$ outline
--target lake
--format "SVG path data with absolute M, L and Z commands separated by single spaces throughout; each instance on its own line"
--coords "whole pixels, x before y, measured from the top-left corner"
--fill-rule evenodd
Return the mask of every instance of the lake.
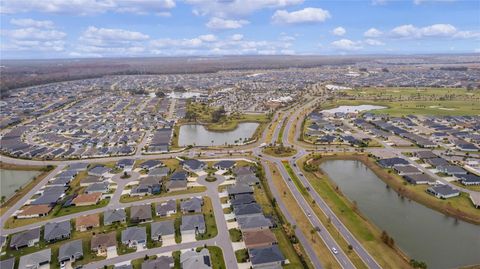
M 322 110 L 321 112 L 330 113 L 330 114 L 339 113 L 355 113 L 359 112 L 372 110 L 383 109 L 388 108 L 383 106 L 369 105 L 359 105 L 357 106 L 341 106 L 334 108 L 326 110 Z
M 255 131 L 259 125 L 259 123 L 251 122 L 245 122 L 243 123 L 239 123 L 236 129 L 230 131 L 222 132 L 215 132 L 207 130 L 203 125 L 195 124 L 181 125 L 179 132 L 179 138 L 178 142 L 180 146 L 194 145 L 199 146 L 210 146 L 230 144 L 242 144 L 242 140 L 251 138 Z
M 8 200 L 15 192 L 15 191 L 29 182 L 36 176 L 42 172 L 36 171 L 32 171 L 10 170 L 0 169 L 0 196 L 5 196 Z
M 350 160 L 332 160 L 321 163 L 320 167 L 351 201 L 356 201 L 360 211 L 377 226 L 394 238 L 395 242 L 408 256 L 417 260 L 426 262 L 429 268 L 442 269 L 453 268 L 480 263 L 480 227 L 463 221 L 457 221 L 440 213 L 408 199 L 401 199 L 394 190 L 386 188 L 386 184 L 361 162 Z

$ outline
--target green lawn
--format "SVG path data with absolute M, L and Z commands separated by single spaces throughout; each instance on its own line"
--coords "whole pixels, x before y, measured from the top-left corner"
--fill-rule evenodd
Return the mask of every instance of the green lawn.
M 231 228 L 233 229 L 229 229 L 230 240 L 233 242 L 240 242 L 242 239 L 242 234 L 240 230 L 236 228 Z
M 204 216 L 205 220 L 206 231 L 204 234 L 200 234 L 196 236 L 197 241 L 198 240 L 203 240 L 215 237 L 218 233 L 215 220 L 212 203 L 210 198 L 208 197 L 203 197 L 204 203 L 202 207 L 202 212 Z
M 465 89 L 421 88 L 417 89 L 413 88 L 362 88 L 358 89 L 345 91 L 334 101 L 329 103 L 324 107 L 333 107 L 341 105 L 355 105 L 366 104 L 379 105 L 388 107 L 387 109 L 375 110 L 369 111 L 378 114 L 389 114 L 393 116 L 399 116 L 411 114 L 416 115 L 432 115 L 445 116 L 468 115 L 476 115 L 480 114 L 480 108 L 478 104 L 480 101 L 480 95 L 477 90 L 469 92 Z
M 247 261 L 249 257 L 247 249 L 240 249 L 236 251 L 235 250 L 235 255 L 238 263 L 243 263 Z

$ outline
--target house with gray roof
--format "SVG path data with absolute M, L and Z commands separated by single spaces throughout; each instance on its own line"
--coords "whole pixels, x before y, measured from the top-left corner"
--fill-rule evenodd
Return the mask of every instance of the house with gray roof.
M 180 260 L 181 268 L 186 269 L 207 269 L 212 268 L 210 254 L 207 248 L 203 248 L 202 250 L 198 252 L 193 250 L 185 251 L 187 252 L 182 252 L 180 256 Z
M 256 202 L 256 201 L 253 195 L 251 194 L 241 194 L 237 195 L 233 198 L 230 199 L 230 205 L 233 206 L 243 204 L 248 204 Z
M 206 163 L 195 159 L 186 159 L 188 160 L 184 160 L 182 165 L 184 169 L 195 173 L 195 172 L 199 172 L 203 170 L 206 166 Z
M 149 169 L 148 176 L 165 177 L 169 175 L 170 169 L 167 167 L 157 167 L 159 168 L 155 168 L 150 170 Z
M 181 211 L 185 213 L 200 213 L 202 210 L 203 201 L 202 197 L 192 197 L 192 198 L 182 201 L 180 205 Z
M 0 268 L 3 269 L 14 269 L 15 262 L 15 258 L 13 256 L 12 258 L 0 261 Z
M 92 169 L 88 171 L 88 175 L 98 176 L 99 177 L 103 177 L 107 175 L 111 170 L 110 168 L 103 166 L 97 166 Z
M 395 172 L 402 176 L 407 175 L 409 175 L 422 174 L 423 172 L 419 170 L 419 169 L 412 165 L 394 165 L 393 168 Z
M 49 247 L 48 249 L 44 249 L 40 251 L 36 252 L 26 255 L 20 257 L 19 264 L 18 268 L 27 269 L 37 269 L 39 268 L 43 265 L 49 264 L 51 261 L 51 250 Z
M 82 241 L 83 240 L 80 239 L 76 240 L 70 241 L 60 246 L 59 250 L 58 259 L 59 262 L 64 262 L 69 261 L 74 262 L 79 259 L 83 258 L 83 252 Z
M 186 190 L 188 186 L 188 183 L 186 179 L 184 180 L 170 180 L 166 185 L 167 191 L 171 192 L 174 191 Z
M 173 257 L 169 256 L 161 256 L 153 260 L 147 260 L 142 263 L 142 265 L 141 269 L 169 269 L 174 267 L 174 261 Z
M 44 188 L 43 187 L 41 195 L 36 199 L 29 204 L 34 205 L 54 205 L 56 204 L 58 200 L 65 196 L 65 192 L 68 188 L 67 187 L 59 186 L 48 186 Z
M 252 187 L 246 184 L 237 184 L 239 183 L 232 185 L 227 188 L 227 192 L 229 196 L 229 197 L 233 198 L 237 195 L 244 194 L 253 194 L 253 190 Z
M 25 247 L 31 247 L 38 243 L 40 239 L 40 228 L 33 228 L 13 235 L 10 241 L 10 248 L 18 250 L 19 249 Z
M 130 209 L 130 220 L 135 223 L 140 223 L 147 222 L 152 220 L 152 212 L 151 205 L 149 204 L 143 204 L 145 205 L 140 205 L 132 206 Z
M 104 225 L 110 225 L 116 223 L 122 223 L 126 222 L 126 214 L 125 209 L 121 208 L 120 209 L 106 210 L 104 214 Z
M 107 193 L 109 190 L 109 183 L 107 182 L 101 182 L 99 183 L 94 183 L 90 185 L 85 189 L 85 193 L 87 194 L 96 193 Z
M 125 171 L 131 171 L 133 168 L 135 161 L 134 159 L 121 159 L 123 160 L 119 160 L 116 164 L 116 168 L 117 167 Z
M 242 184 L 251 186 L 259 184 L 260 182 L 259 178 L 254 174 L 252 172 L 251 174 L 247 174 L 239 176 L 237 176 L 236 181 L 238 184 Z
M 238 205 L 233 206 L 233 211 L 236 217 L 245 216 L 259 215 L 263 215 L 263 212 L 261 206 L 256 203 L 252 203 L 248 204 L 244 204 Z
M 68 169 L 78 171 L 83 171 L 87 170 L 88 166 L 88 163 L 74 163 L 69 165 Z
M 257 248 L 252 248 L 248 249 L 250 259 L 253 268 L 269 268 L 277 266 L 281 266 L 285 263 L 285 258 L 280 249 L 278 245 L 274 245 L 265 247 Z
M 458 190 L 454 189 L 448 185 L 444 185 L 438 184 L 440 185 L 433 186 L 427 189 L 426 191 L 431 194 L 440 199 L 447 199 L 453 197 L 459 196 L 460 194 L 460 192 Z
M 80 186 L 83 187 L 87 187 L 91 185 L 96 183 L 100 183 L 104 181 L 103 180 L 101 177 L 89 175 L 90 176 L 88 176 L 84 178 L 80 181 Z
M 156 215 L 159 216 L 165 217 L 166 216 L 170 216 L 173 214 L 177 213 L 177 207 L 176 200 L 172 199 L 173 200 L 168 200 L 167 202 L 157 203 L 155 206 Z
M 437 166 L 436 169 L 440 172 L 444 173 L 451 176 L 462 175 L 466 175 L 467 173 L 467 171 L 460 167 L 455 165 L 440 165 L 442 166 Z
M 205 222 L 203 214 L 196 214 L 194 215 L 188 215 L 182 216 L 182 223 L 180 228 L 182 235 L 182 236 L 186 234 L 202 234 L 206 232 L 206 229 Z
M 158 160 L 148 160 L 146 161 L 140 165 L 141 168 L 146 170 L 150 170 L 154 168 L 161 167 L 159 166 L 164 166 L 162 162 Z
M 236 218 L 236 220 L 239 225 L 240 230 L 245 231 L 264 229 L 268 229 L 274 226 L 273 225 L 271 221 L 271 220 L 267 218 L 263 215 L 254 215 L 250 216 L 246 215 L 248 216 L 240 216 Z
M 151 225 L 151 237 L 153 241 L 164 241 L 168 239 L 173 240 L 174 240 L 175 236 L 174 220 L 165 220 L 165 221 L 155 222 L 154 221 Z
M 67 221 L 57 222 L 49 222 L 45 224 L 44 231 L 44 240 L 50 243 L 56 241 L 65 239 L 70 238 L 71 234 L 71 225 L 70 220 L 65 220 Z
M 217 169 L 218 170 L 226 170 L 233 169 L 236 163 L 235 161 L 229 160 L 223 160 L 218 162 L 214 164 L 213 163 L 213 168 Z
M 121 242 L 131 248 L 135 247 L 139 245 L 145 246 L 147 242 L 146 228 L 144 227 L 140 227 L 137 226 L 133 227 L 129 227 L 121 232 Z

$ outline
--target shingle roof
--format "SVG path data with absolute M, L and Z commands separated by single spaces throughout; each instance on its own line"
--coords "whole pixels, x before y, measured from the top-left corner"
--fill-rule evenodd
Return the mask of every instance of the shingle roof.
M 80 258 L 79 257 L 83 256 L 83 252 L 82 241 L 81 239 L 77 239 L 79 240 L 70 241 L 60 246 L 59 250 L 58 259 L 60 261 L 66 260 L 71 258 L 70 257 Z
M 249 256 L 252 263 L 252 265 L 259 265 L 267 263 L 279 262 L 285 260 L 285 258 L 280 249 L 276 244 L 272 246 L 260 248 L 253 248 L 249 249 Z
M 50 263 L 51 259 L 51 250 L 49 247 L 48 249 L 44 249 L 40 251 L 36 252 L 20 257 L 19 266 L 18 268 L 27 269 L 34 269 L 38 268 L 39 265 L 45 263 Z
M 14 248 L 18 246 L 18 247 L 25 246 L 29 243 L 27 242 L 34 239 L 39 239 L 40 237 L 40 228 L 35 228 L 13 235 L 10 243 L 10 247 Z
M 71 225 L 70 220 L 65 220 L 67 221 L 57 222 L 59 223 L 52 222 L 46 223 L 44 229 L 44 238 L 47 242 L 48 241 L 54 240 L 66 237 L 69 237 L 71 232 Z

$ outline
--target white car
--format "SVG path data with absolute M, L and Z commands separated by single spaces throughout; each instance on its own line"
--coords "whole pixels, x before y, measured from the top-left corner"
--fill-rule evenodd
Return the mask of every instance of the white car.
M 337 255 L 338 254 L 338 250 L 334 247 L 331 248 L 331 249 L 334 254 Z
M 65 262 L 61 262 L 60 265 L 60 269 L 65 269 L 66 267 L 66 263 Z
M 311 217 L 311 213 L 307 211 L 307 216 L 310 217 Z

